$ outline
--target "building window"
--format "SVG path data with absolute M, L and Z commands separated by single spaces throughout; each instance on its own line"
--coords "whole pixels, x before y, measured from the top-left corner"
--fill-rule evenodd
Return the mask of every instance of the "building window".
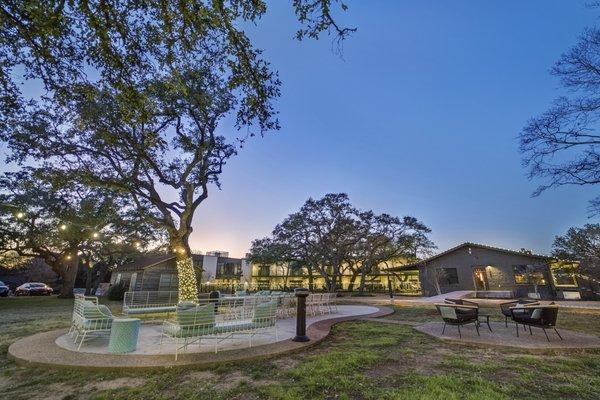
M 441 271 L 440 283 L 447 285 L 459 284 L 457 269 L 455 268 L 442 268 Z
M 177 276 L 176 274 L 161 274 L 160 277 L 159 282 L 159 286 L 158 290 L 161 291 L 170 291 L 176 289 L 178 285 Z
M 261 265 L 260 267 L 259 265 L 258 276 L 264 277 L 266 277 L 270 276 L 270 266 L 268 265 Z
M 302 265 L 298 262 L 292 262 L 288 264 L 289 271 L 289 275 L 295 277 L 299 277 L 303 275 L 303 269 Z
M 523 265 L 516 265 L 518 266 L 513 266 L 514 277 L 516 285 L 517 284 L 526 284 L 528 283 L 527 272 L 527 266 Z
M 131 278 L 129 284 L 129 291 L 135 291 L 136 287 L 137 279 L 137 273 L 133 273 L 131 276 Z
M 513 271 L 516 285 L 517 284 L 545 285 L 546 281 L 542 267 L 538 266 L 530 265 L 513 265 Z
M 223 263 L 219 263 L 217 266 L 216 277 L 232 277 L 241 276 L 242 273 L 241 264 L 235 263 L 229 263 L 225 262 Z
M 578 283 L 575 276 L 578 266 L 578 264 L 567 264 L 559 262 L 551 266 L 551 270 L 553 281 L 556 286 L 562 286 L 577 287 Z

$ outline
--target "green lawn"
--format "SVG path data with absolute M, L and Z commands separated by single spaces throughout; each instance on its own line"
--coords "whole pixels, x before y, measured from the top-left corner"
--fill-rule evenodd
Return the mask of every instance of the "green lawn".
M 410 326 L 369 322 L 348 322 L 337 325 L 328 339 L 302 353 L 268 360 L 230 364 L 207 370 L 191 368 L 135 372 L 87 372 L 16 366 L 6 358 L 6 349 L 11 342 L 24 335 L 68 325 L 71 313 L 71 302 L 52 298 L 0 299 L 0 315 L 2 322 L 0 333 L 0 394 L 10 394 L 10 400 L 35 398 L 58 399 L 333 399 L 555 399 L 561 398 L 598 399 L 600 384 L 600 351 L 551 352 L 540 355 L 527 354 L 513 350 L 501 350 L 444 343 L 414 331 Z M 600 334 L 600 313 L 584 314 L 562 309 L 560 317 L 567 327 Z M 425 321 L 437 317 L 430 307 L 399 307 L 391 318 L 415 321 Z M 33 325 L 34 319 L 44 321 L 38 326 Z M 109 304 L 117 310 L 119 304 Z

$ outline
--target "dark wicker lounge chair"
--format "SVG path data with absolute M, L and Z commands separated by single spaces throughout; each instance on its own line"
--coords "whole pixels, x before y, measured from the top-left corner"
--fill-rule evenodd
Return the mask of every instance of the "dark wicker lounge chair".
M 519 308 L 515 307 L 511 308 L 512 318 L 516 325 L 517 338 L 519 335 L 519 324 L 529 327 L 530 335 L 532 335 L 532 326 L 537 327 L 542 329 L 548 341 L 550 341 L 546 329 L 552 328 L 562 341 L 563 339 L 559 332 L 557 331 L 556 326 L 558 311 L 558 305 L 537 305 L 529 305 Z
M 459 337 L 462 338 L 460 326 L 472 323 L 474 324 L 478 335 L 479 335 L 478 307 L 474 306 L 462 305 L 456 304 L 444 303 L 435 305 L 444 322 L 442 333 L 443 336 L 447 324 L 457 326 Z
M 462 299 L 445 299 L 444 302 L 450 304 L 463 305 L 476 307 L 478 308 L 479 307 L 478 303 L 475 302 Z
M 536 305 L 541 304 L 536 300 L 516 300 L 508 302 L 502 303 L 501 302 L 500 306 L 502 314 L 505 316 L 505 326 L 508 327 L 508 318 L 512 318 L 511 308 L 516 307 L 522 307 L 526 305 Z

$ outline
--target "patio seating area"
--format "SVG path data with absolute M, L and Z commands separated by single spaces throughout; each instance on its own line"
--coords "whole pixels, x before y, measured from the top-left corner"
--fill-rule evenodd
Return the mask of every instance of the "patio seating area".
M 506 346 L 536 349 L 575 348 L 593 348 L 600 347 L 600 337 L 565 330 L 557 331 L 556 325 L 559 314 L 559 306 L 553 302 L 544 304 L 538 301 L 526 300 L 517 300 L 499 303 L 499 314 L 505 317 L 504 323 L 490 322 L 491 313 L 481 313 L 477 302 L 460 299 L 445 299 L 443 303 L 435 303 L 436 308 L 443 322 L 430 322 L 417 326 L 417 330 L 435 337 L 442 339 L 499 346 Z M 489 332 L 483 332 L 479 329 L 483 322 L 487 325 Z M 448 325 L 456 327 L 456 331 L 446 329 Z
M 216 291 L 193 302 L 176 302 L 177 295 L 170 292 L 127 292 L 124 298 L 123 309 L 124 317 L 114 316 L 107 307 L 98 303 L 97 297 L 76 295 L 74 302 L 71 327 L 67 333 L 58 337 L 55 342 L 60 348 L 83 353 L 149 355 L 172 355 L 176 361 L 182 352 L 201 353 L 246 348 L 289 340 L 295 335 L 296 296 L 292 293 L 262 291 L 252 295 L 240 291 L 233 296 L 222 296 Z M 326 319 L 348 317 L 376 312 L 377 308 L 366 306 L 336 306 L 336 293 L 311 293 L 307 298 L 307 325 Z M 153 316 L 146 319 L 144 324 L 139 318 L 131 318 L 137 314 L 156 314 L 162 317 L 158 320 Z

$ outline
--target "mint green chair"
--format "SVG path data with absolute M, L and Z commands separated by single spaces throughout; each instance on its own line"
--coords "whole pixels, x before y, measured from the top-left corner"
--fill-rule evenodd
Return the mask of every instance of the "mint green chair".
M 75 297 L 72 326 L 73 330 L 76 334 L 74 340 L 75 344 L 80 337 L 81 339 L 77 349 L 80 350 L 81 346 L 88 335 L 93 334 L 98 334 L 110 332 L 114 318 L 110 310 L 104 305 L 98 304 L 97 298 L 81 296 Z
M 173 340 L 176 344 L 175 359 L 177 361 L 179 350 L 187 350 L 188 345 L 197 342 L 200 346 L 202 338 L 209 338 L 213 336 L 215 332 L 215 308 L 214 304 L 207 304 L 202 306 L 186 307 L 178 307 L 174 321 L 164 321 L 161 336 L 161 346 L 165 337 Z M 217 352 L 217 345 L 215 340 L 215 352 Z

